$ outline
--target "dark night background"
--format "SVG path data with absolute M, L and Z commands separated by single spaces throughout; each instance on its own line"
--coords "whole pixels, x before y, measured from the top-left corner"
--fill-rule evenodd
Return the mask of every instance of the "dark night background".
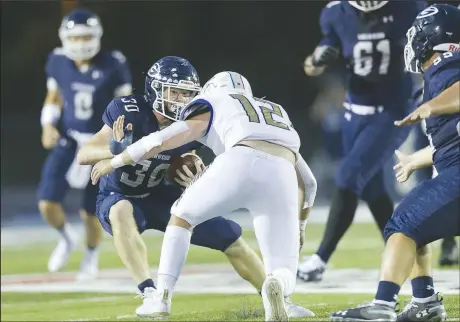
M 44 65 L 49 52 L 60 45 L 57 31 L 63 15 L 77 5 L 81 5 L 96 12 L 100 16 L 104 30 L 102 46 L 108 49 L 118 49 L 126 55 L 132 71 L 135 89 L 142 90 L 144 79 L 142 74 L 158 59 L 166 55 L 175 55 L 187 58 L 196 67 L 203 85 L 214 73 L 224 70 L 234 70 L 248 77 L 256 96 L 263 96 L 284 106 L 302 139 L 301 153 L 308 162 L 316 153 L 321 154 L 321 132 L 319 122 L 312 117 L 311 106 L 321 87 L 329 78 L 309 78 L 304 75 L 302 64 L 306 56 L 311 53 L 320 39 L 319 14 L 326 1 L 82 1 L 78 4 L 74 1 L 2 1 L 1 6 L 1 161 L 2 213 L 5 209 L 5 203 L 11 202 L 8 192 L 29 187 L 29 201 L 17 200 L 15 206 L 27 203 L 32 205 L 28 209 L 34 205 L 35 188 L 40 178 L 41 167 L 47 152 L 41 146 L 40 113 L 45 95 L 46 77 L 44 71 Z

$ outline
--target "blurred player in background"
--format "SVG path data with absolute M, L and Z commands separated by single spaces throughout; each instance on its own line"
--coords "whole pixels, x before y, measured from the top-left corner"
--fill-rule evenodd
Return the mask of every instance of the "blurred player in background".
M 101 179 L 97 205 L 97 215 L 103 227 L 114 239 L 114 244 L 121 259 L 130 272 L 138 286 L 145 304 L 136 311 L 140 317 L 149 317 L 150 303 L 156 287 L 150 275 L 146 249 L 141 233 L 147 229 L 165 231 L 171 216 L 170 210 L 173 204 L 183 193 L 179 185 L 166 185 L 163 177 L 173 159 L 203 146 L 195 141 L 169 151 L 165 151 L 133 165 L 126 165 Z M 115 155 L 121 153 L 130 144 L 154 132 L 160 131 L 178 120 L 179 113 L 201 88 L 196 70 L 188 61 L 179 57 L 169 56 L 161 59 L 153 65 L 147 74 L 144 93 L 116 98 L 108 106 L 103 116 L 104 126 L 79 152 L 78 157 L 81 164 L 94 164 L 101 160 L 110 159 Z M 242 237 L 242 228 L 236 222 L 220 217 L 216 217 L 195 226 L 190 243 L 223 252 L 240 276 L 248 281 L 260 292 L 265 278 L 264 267 L 258 256 L 246 243 Z M 289 317 L 298 317 L 313 316 L 312 312 L 294 304 L 286 296 L 284 300 Z M 184 169 L 175 179 L 184 189 L 195 178 L 190 169 Z M 196 166 L 199 174 L 204 167 L 199 160 Z M 128 125 L 125 139 L 124 124 Z
M 384 231 L 386 244 L 381 267 L 380 280 L 374 301 L 357 307 L 332 314 L 333 321 L 423 321 L 443 321 L 447 318 L 445 309 L 442 303 L 442 297 L 434 292 L 430 254 L 426 250 L 426 245 L 444 237 L 460 235 L 460 67 L 460 9 L 447 4 L 437 4 L 427 8 L 418 14 L 412 26 L 407 33 L 407 43 L 404 56 L 407 70 L 416 73 L 423 73 L 424 81 L 423 104 L 401 121 L 394 122 L 398 127 L 426 121 L 426 131 L 431 145 L 411 155 L 409 159 L 403 160 L 395 167 L 397 180 L 402 183 L 417 169 L 434 165 L 438 173 L 434 178 L 425 180 L 413 189 L 401 202 L 395 210 Z M 395 311 L 398 294 L 402 285 L 412 271 L 413 299 L 397 317 Z
M 305 281 L 318 281 L 322 280 L 326 265 L 343 235 L 352 223 L 359 199 L 366 202 L 381 232 L 393 211 L 393 203 L 385 188 L 383 166 L 408 136 L 411 128 L 398 128 L 393 125 L 393 121 L 400 118 L 412 109 L 412 78 L 404 71 L 403 51 L 405 40 L 405 32 L 410 26 L 417 13 L 426 6 L 424 1 L 332 1 L 326 5 L 321 14 L 320 21 L 323 37 L 313 54 L 307 57 L 304 67 L 306 74 L 310 76 L 320 75 L 328 64 L 334 61 L 341 53 L 346 60 L 348 69 L 344 116 L 342 120 L 342 138 L 344 156 L 339 167 L 336 178 L 337 192 L 333 198 L 325 232 L 321 243 L 315 254 L 299 265 L 298 276 Z
M 58 271 L 65 266 L 71 253 L 77 245 L 78 236 L 66 220 L 62 206 L 62 202 L 69 187 L 84 189 L 84 194 L 80 214 L 84 222 L 86 231 L 86 252 L 81 263 L 78 278 L 93 278 L 98 272 L 98 254 L 96 249 L 102 239 L 102 230 L 95 214 L 97 188 L 89 182 L 91 166 L 80 166 L 76 161 L 77 151 L 92 135 L 100 129 L 102 112 L 113 97 L 130 94 L 132 90 L 130 72 L 125 58 L 119 51 L 100 51 L 100 44 L 103 31 L 99 18 L 93 12 L 83 9 L 76 9 L 65 16 L 59 29 L 59 35 L 63 48 L 57 48 L 51 52 L 46 63 L 47 85 L 47 93 L 41 115 L 42 135 L 42 143 L 45 149 L 51 150 L 45 162 L 38 190 L 39 209 L 44 219 L 60 233 L 61 237 L 48 262 L 48 268 L 50 272 Z
M 266 321 L 287 321 L 288 314 L 284 298 L 294 292 L 299 252 L 299 217 L 304 213 L 298 209 L 312 207 L 316 193 L 316 181 L 308 166 L 299 154 L 300 139 L 292 125 L 287 114 L 281 106 L 271 102 L 254 98 L 249 82 L 240 74 L 233 72 L 222 72 L 217 74 L 206 83 L 201 94 L 192 100 L 181 113 L 180 120 L 167 128 L 143 138 L 112 159 L 102 161 L 95 165 L 91 174 L 93 182 L 118 168 L 198 140 L 213 150 L 217 157 L 203 173 L 189 185 L 182 196 L 176 201 L 171 210 L 172 215 L 164 236 L 158 273 L 158 291 L 150 295 L 138 310 L 150 317 L 170 315 L 171 300 L 177 280 L 187 257 L 193 227 L 212 219 L 221 213 L 229 214 L 237 209 L 246 208 L 253 216 L 255 232 L 262 255 L 267 276 L 263 284 L 262 291 Z

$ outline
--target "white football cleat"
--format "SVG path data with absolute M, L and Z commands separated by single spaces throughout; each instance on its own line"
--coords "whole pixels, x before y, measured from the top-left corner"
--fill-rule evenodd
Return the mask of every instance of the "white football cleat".
M 268 276 L 265 280 L 261 291 L 265 312 L 265 321 L 288 321 L 288 314 L 285 305 L 285 298 L 283 294 L 283 290 L 282 281 L 276 277 L 272 276 Z
M 143 300 L 143 304 L 136 309 L 136 313 L 138 317 L 142 318 L 159 319 L 168 319 L 171 311 L 171 302 L 168 295 L 169 293 L 167 289 L 162 293 L 158 293 L 157 290 L 151 287 L 147 287 L 141 295 Z
M 306 282 L 318 282 L 322 280 L 326 268 L 326 264 L 317 254 L 313 254 L 313 255 L 309 257 L 303 262 L 299 264 L 297 275 L 299 278 Z
M 67 263 L 71 253 L 76 248 L 78 240 L 78 236 L 77 234 L 70 225 L 66 224 L 64 227 L 66 237 L 62 236 L 59 241 L 57 246 L 53 251 L 49 259 L 48 264 L 48 270 L 51 272 L 55 272 L 60 270 L 65 267 Z
M 80 265 L 80 269 L 78 273 L 76 278 L 78 281 L 82 281 L 91 280 L 96 278 L 98 274 L 98 262 L 99 254 L 97 249 L 95 249 L 91 250 L 87 249 L 83 258 Z
M 285 303 L 286 310 L 289 318 L 298 318 L 309 317 L 313 317 L 316 315 L 311 311 L 301 306 L 293 303 L 290 299 L 289 297 L 285 297 L 284 303 Z

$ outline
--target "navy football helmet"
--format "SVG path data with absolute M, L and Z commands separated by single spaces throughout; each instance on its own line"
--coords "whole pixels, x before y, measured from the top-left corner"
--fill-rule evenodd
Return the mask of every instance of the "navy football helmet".
M 377 10 L 381 8 L 386 5 L 389 1 L 348 1 L 350 5 L 356 8 L 361 11 L 365 12 L 369 12 Z
M 79 8 L 74 10 L 64 17 L 59 30 L 59 35 L 65 55 L 70 59 L 75 60 L 87 60 L 93 58 L 100 50 L 100 46 L 101 38 L 103 34 L 103 30 L 98 16 L 89 10 Z
M 173 121 L 177 121 L 182 110 L 201 89 L 198 73 L 188 60 L 175 56 L 166 56 L 157 61 L 148 71 L 145 82 L 145 94 L 152 107 L 155 111 Z M 178 95 L 177 92 L 184 92 L 187 94 Z M 175 95 L 172 94 L 171 90 L 177 94 Z
M 405 47 L 404 54 L 406 70 L 410 72 L 417 73 L 423 72 L 422 65 L 436 52 L 456 51 L 460 50 L 460 9 L 454 6 L 446 4 L 435 4 L 425 9 L 418 14 L 412 26 L 407 33 L 407 43 Z

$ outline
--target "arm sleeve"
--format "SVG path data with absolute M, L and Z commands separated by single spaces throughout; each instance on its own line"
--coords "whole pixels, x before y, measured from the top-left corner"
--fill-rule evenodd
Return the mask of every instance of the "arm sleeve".
M 305 186 L 305 190 L 306 194 L 304 208 L 312 207 L 314 203 L 316 195 L 317 189 L 317 183 L 316 179 L 308 165 L 300 154 L 297 154 L 297 158 L 296 167 L 300 175 Z
M 331 2 L 327 5 L 323 9 L 321 13 L 319 22 L 320 24 L 321 30 L 323 37 L 318 45 L 323 46 L 329 46 L 337 48 L 340 48 L 340 39 L 336 33 L 334 29 L 333 20 L 334 22 L 334 13 L 338 8 L 333 8 L 338 5 Z
M 440 83 L 439 87 L 443 87 L 443 91 L 448 88 L 458 81 L 460 81 L 460 59 L 458 58 L 456 59 L 452 57 L 442 58 L 441 62 L 439 63 L 439 67 L 435 70 L 433 74 L 435 74 L 431 78 L 431 82 L 436 82 Z
M 205 133 L 203 137 L 207 135 L 211 127 L 213 121 L 214 115 L 214 111 L 211 103 L 204 99 L 200 98 L 194 101 L 193 101 L 187 106 L 182 110 L 181 114 L 179 119 L 184 121 L 193 117 L 209 112 L 211 113 L 211 115 L 209 123 Z
M 105 110 L 102 117 L 103 122 L 107 125 L 112 128 L 113 124 L 117 119 L 120 116 L 124 114 L 119 105 L 116 99 L 113 99 L 109 104 Z

